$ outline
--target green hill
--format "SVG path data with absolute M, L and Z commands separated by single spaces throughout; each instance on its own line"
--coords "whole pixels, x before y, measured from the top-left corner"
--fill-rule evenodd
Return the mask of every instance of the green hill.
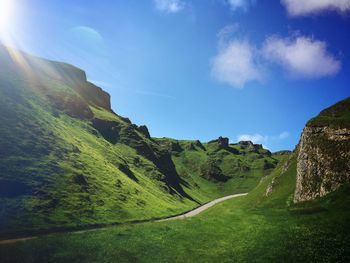
M 273 154 L 259 146 L 247 141 L 229 145 L 227 137 L 205 143 L 194 141 L 179 141 L 172 139 L 151 137 L 146 126 L 137 126 L 128 119 L 118 115 L 111 109 L 110 96 L 101 89 L 88 81 L 83 71 L 68 64 L 40 59 L 18 51 L 0 46 L 0 222 L 0 234 L 2 238 L 12 236 L 66 229 L 88 227 L 168 216 L 189 210 L 216 197 L 228 194 L 248 191 L 255 187 L 262 177 L 276 166 L 281 156 Z
M 350 229 L 348 223 L 350 219 L 350 210 L 349 185 L 344 185 L 341 189 L 322 198 L 307 202 L 297 204 L 293 203 L 296 175 L 296 152 L 285 163 L 281 163 L 271 174 L 261 180 L 260 184 L 246 196 L 224 202 L 195 217 L 184 220 L 121 226 L 110 228 L 106 231 L 97 231 L 81 233 L 58 234 L 18 243 L 0 246 L 0 253 L 4 262 L 112 262 L 148 262 L 350 262 L 350 249 L 349 245 Z
M 248 142 L 229 143 L 228 138 L 221 138 L 205 143 L 198 141 L 183 141 L 167 138 L 152 138 L 145 126 L 134 125 L 127 119 L 117 115 L 110 108 L 109 95 L 87 81 L 83 72 L 69 65 L 38 59 L 16 52 L 17 61 L 2 49 L 0 73 L 0 135 L 0 203 L 1 237 L 32 234 L 38 232 L 66 230 L 161 217 L 185 211 L 217 197 L 240 192 L 250 192 L 247 196 L 225 201 L 195 217 L 184 220 L 136 224 L 132 223 L 90 231 L 57 233 L 21 242 L 0 245 L 0 262 L 255 262 L 350 262 L 350 222 L 349 149 L 349 98 L 325 110 L 307 123 L 295 152 L 282 151 L 272 154 L 261 146 Z

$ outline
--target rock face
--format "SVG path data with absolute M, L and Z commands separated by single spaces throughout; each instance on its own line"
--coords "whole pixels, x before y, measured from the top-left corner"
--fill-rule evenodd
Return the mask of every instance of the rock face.
M 229 144 L 229 139 L 225 137 L 221 137 L 221 135 L 218 139 L 218 145 L 220 149 L 224 149 L 228 148 Z
M 239 141 L 238 144 L 242 149 L 245 149 L 249 151 L 258 153 L 259 151 L 264 149 L 262 144 L 254 144 L 253 142 L 249 141 Z M 266 151 L 271 157 L 271 151 L 270 153 L 267 149 Z
M 142 125 L 138 127 L 139 132 L 140 132 L 148 138 L 150 139 L 151 137 L 148 129 L 146 125 Z
M 215 144 L 213 143 L 217 144 L 218 149 L 227 149 L 229 146 L 229 138 L 220 136 L 218 139 L 207 142 L 210 144 Z
M 294 202 L 299 202 L 309 200 L 326 195 L 326 194 L 336 190 L 342 185 L 350 182 L 350 122 L 348 116 L 350 109 L 350 99 L 347 99 L 322 112 L 317 118 L 311 120 L 306 126 L 303 131 L 299 145 L 299 149 L 297 161 L 297 176 L 296 189 L 294 197 Z
M 223 173 L 216 160 L 209 159 L 206 163 L 201 166 L 200 171 L 201 176 L 208 180 L 216 181 L 220 182 L 224 182 L 228 180 L 230 178 L 226 176 Z

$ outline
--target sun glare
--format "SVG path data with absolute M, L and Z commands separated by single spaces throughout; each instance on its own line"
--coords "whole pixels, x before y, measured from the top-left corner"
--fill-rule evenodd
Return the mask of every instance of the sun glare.
M 0 32 L 1 36 L 4 36 L 4 34 L 8 34 L 11 29 L 11 26 L 13 22 L 14 5 L 14 1 L 16 0 L 0 0 Z

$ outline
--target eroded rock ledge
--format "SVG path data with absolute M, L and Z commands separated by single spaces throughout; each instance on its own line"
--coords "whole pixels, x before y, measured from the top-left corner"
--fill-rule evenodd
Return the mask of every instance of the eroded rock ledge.
M 311 200 L 317 197 L 321 197 L 331 192 L 336 190 L 343 184 L 350 182 L 350 129 L 346 128 L 326 126 L 319 127 L 311 126 L 306 126 L 303 131 L 300 142 L 297 166 L 297 176 L 296 189 L 294 197 L 294 202 L 298 202 Z

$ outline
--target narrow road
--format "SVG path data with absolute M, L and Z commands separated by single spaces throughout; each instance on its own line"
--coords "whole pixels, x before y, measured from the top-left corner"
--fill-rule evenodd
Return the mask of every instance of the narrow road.
M 170 217 L 169 218 L 156 220 L 158 222 L 168 221 L 173 220 L 177 220 L 184 219 L 196 216 L 197 215 L 211 207 L 221 202 L 234 198 L 247 195 L 249 193 L 241 193 L 243 194 L 239 194 L 231 195 L 216 199 L 197 208 L 191 211 L 181 215 Z
M 160 219 L 150 220 L 146 220 L 142 222 L 138 222 L 133 223 L 136 224 L 148 222 L 161 222 L 175 220 L 179 220 L 188 218 L 193 217 L 197 215 L 211 207 L 221 202 L 234 198 L 247 195 L 249 193 L 242 193 L 240 194 L 236 194 L 223 197 L 214 200 L 186 213 L 171 217 Z M 4 240 L 0 240 L 0 245 L 6 244 L 10 244 L 37 238 L 41 236 L 45 236 L 45 235 L 36 235 L 38 236 L 34 236 L 19 238 Z M 108 227 L 102 227 L 85 230 L 68 231 L 65 233 L 82 233 L 92 231 L 100 230 L 112 227 L 116 227 L 114 226 L 110 226 Z M 49 235 L 50 234 L 46 234 L 46 236 Z M 64 232 L 59 232 L 62 233 Z

